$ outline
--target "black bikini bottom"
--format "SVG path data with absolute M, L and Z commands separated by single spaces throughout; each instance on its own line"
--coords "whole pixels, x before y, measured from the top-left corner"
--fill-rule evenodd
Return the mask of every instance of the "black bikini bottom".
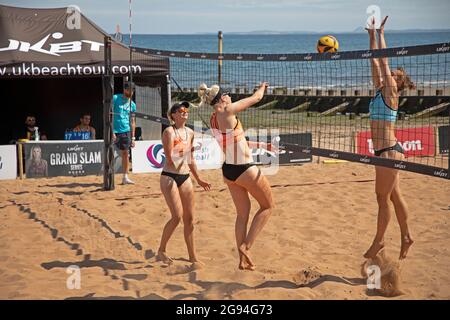
M 161 174 L 162 175 L 167 176 L 171 178 L 176 182 L 177 186 L 178 187 L 179 187 L 191 176 L 188 174 L 179 174 L 162 171 Z
M 240 177 L 247 169 L 255 165 L 255 164 L 252 163 L 235 165 L 231 164 L 228 164 L 224 162 L 222 168 L 222 172 L 224 177 L 230 181 L 234 181 Z
M 384 148 L 379 150 L 375 150 L 375 156 L 379 156 L 383 153 L 388 151 L 392 151 L 393 150 L 398 152 L 404 154 L 404 151 L 401 145 L 397 142 L 396 144 L 390 147 Z

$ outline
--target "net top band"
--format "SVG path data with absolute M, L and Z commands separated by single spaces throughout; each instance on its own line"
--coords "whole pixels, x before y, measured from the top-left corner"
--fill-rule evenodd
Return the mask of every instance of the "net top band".
M 166 57 L 183 58 L 210 60 L 224 60 L 247 61 L 317 61 L 350 60 L 367 59 L 385 57 L 397 57 L 425 55 L 450 53 L 450 42 L 442 43 L 404 47 L 399 47 L 374 50 L 367 50 L 349 51 L 333 53 L 315 53 L 293 54 L 254 54 L 250 53 L 246 54 L 232 53 L 227 54 L 207 53 L 171 51 L 146 48 L 132 47 L 132 51 L 147 54 L 157 55 Z

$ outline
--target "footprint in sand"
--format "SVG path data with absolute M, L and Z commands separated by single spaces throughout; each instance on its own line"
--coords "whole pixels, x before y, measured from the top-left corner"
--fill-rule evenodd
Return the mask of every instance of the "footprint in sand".
M 145 208 L 141 207 L 143 208 L 137 208 L 132 210 L 133 213 L 141 214 L 145 213 Z
M 202 269 L 203 267 L 204 266 L 200 263 L 193 263 L 190 265 L 171 265 L 169 268 L 169 272 L 166 274 L 171 275 L 178 275 L 190 273 L 190 272 Z
M 277 273 L 277 272 L 276 270 L 268 269 L 263 269 L 265 268 L 261 269 L 261 272 L 266 274 L 270 274 L 272 275 Z
M 298 273 L 294 275 L 293 279 L 296 285 L 300 286 L 305 285 L 314 281 L 322 277 L 322 274 L 312 268 L 308 267 L 299 271 Z

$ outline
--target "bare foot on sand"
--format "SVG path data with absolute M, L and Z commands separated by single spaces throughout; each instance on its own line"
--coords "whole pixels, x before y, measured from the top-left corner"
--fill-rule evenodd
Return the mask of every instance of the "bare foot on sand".
M 414 242 L 412 238 L 408 235 L 404 235 L 406 236 L 402 236 L 401 245 L 400 255 L 399 258 L 400 260 L 405 259 L 409 250 L 409 249 Z
M 191 265 L 191 269 L 194 270 L 202 269 L 205 265 L 206 264 L 196 258 L 191 258 L 190 257 L 189 262 L 193 263 Z
M 254 265 L 252 266 L 247 263 L 243 261 L 242 260 L 239 264 L 239 270 L 246 270 L 253 271 L 255 270 L 255 266 Z
M 167 252 L 159 251 L 158 250 L 157 259 L 158 261 L 162 261 L 164 263 L 168 264 L 172 264 L 173 262 L 173 260 L 165 253 Z
M 379 242 L 376 242 L 374 241 L 371 246 L 364 255 L 364 258 L 369 259 L 371 259 L 375 258 L 379 251 L 384 248 L 384 243 L 383 241 Z
M 244 269 L 249 270 L 254 270 L 255 268 L 255 266 L 250 256 L 249 251 L 246 247 L 245 243 L 243 243 L 239 248 L 239 252 L 243 257 L 241 258 L 241 262 L 239 266 L 240 268 L 242 264 L 242 266 Z M 244 262 L 244 264 L 241 263 Z
M 239 252 L 240 261 L 238 266 L 239 270 L 248 270 L 253 271 L 255 270 L 255 266 L 250 266 L 246 261 L 246 260 L 245 256 L 241 253 Z
M 194 270 L 196 270 L 203 269 L 205 265 L 204 263 L 199 261 L 194 261 L 196 262 L 192 262 L 191 267 L 192 272 Z

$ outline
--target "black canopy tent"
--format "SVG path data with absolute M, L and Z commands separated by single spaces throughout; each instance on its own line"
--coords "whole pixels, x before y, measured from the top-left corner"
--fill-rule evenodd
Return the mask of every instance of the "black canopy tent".
M 39 126 L 45 130 L 49 138 L 57 140 L 63 139 L 65 130 L 76 125 L 82 113 L 86 112 L 91 113 L 98 137 L 102 137 L 102 76 L 104 72 L 104 38 L 107 34 L 82 14 L 72 8 L 41 9 L 21 8 L 0 5 L 0 83 L 3 114 L 4 118 L 0 127 L 0 145 L 18 137 L 17 128 L 23 128 L 26 115 L 31 114 L 37 117 Z M 133 80 L 138 86 L 165 87 L 169 70 L 169 58 L 133 52 L 131 69 L 133 73 Z M 115 77 L 115 92 L 121 92 L 123 80 L 129 73 L 130 55 L 129 48 L 118 42 L 112 41 L 112 70 Z M 161 96 L 161 104 L 167 104 L 170 98 Z M 167 90 L 161 90 L 162 94 Z

